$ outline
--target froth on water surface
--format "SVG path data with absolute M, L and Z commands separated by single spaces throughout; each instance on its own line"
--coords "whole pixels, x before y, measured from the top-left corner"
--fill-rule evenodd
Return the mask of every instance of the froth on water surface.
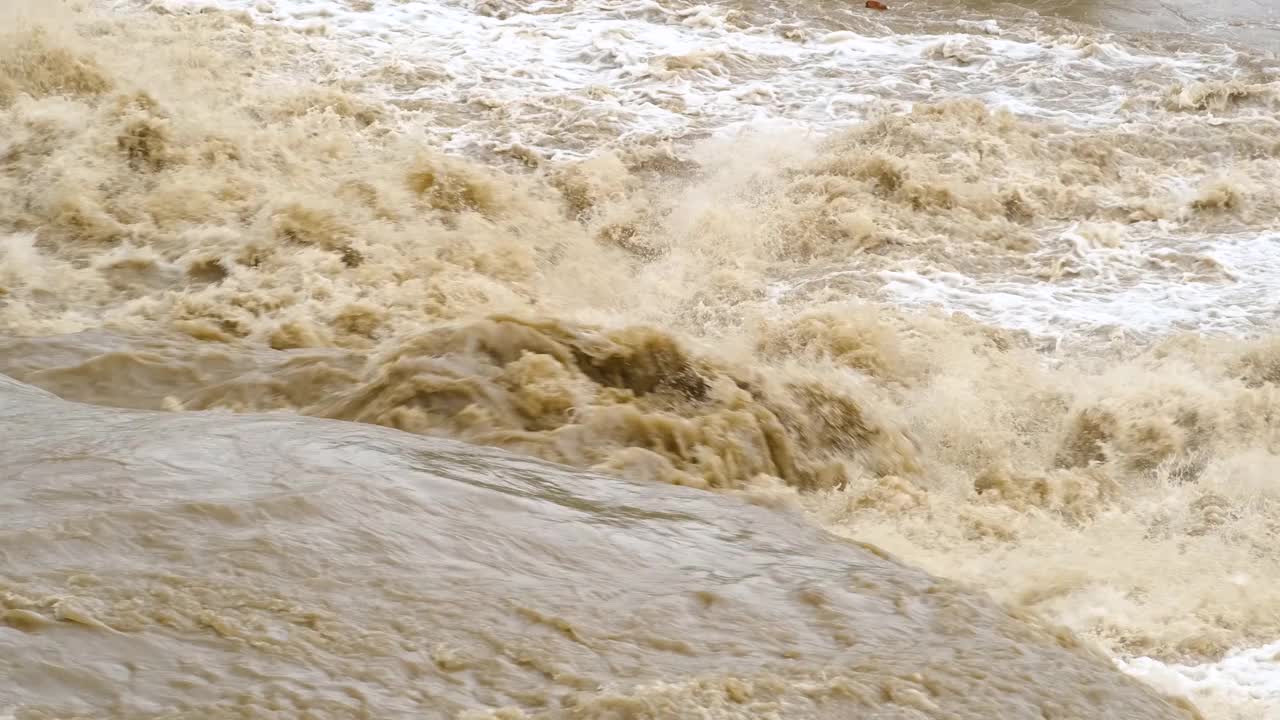
M 110 682 L 130 683 L 122 656 L 209 646 L 216 672 L 144 677 L 129 702 L 166 704 L 179 691 L 206 703 L 234 675 L 267 707 L 311 699 L 403 710 L 431 700 L 524 707 L 653 708 L 685 701 L 751 718 L 755 702 L 824 712 L 874 700 L 946 718 L 952 692 L 960 714 L 1023 691 L 860 683 L 857 672 L 910 676 L 858 664 L 858 633 L 924 633 L 912 572 L 856 555 L 800 523 L 740 503 L 797 511 L 836 534 L 874 542 L 922 569 L 979 587 L 1020 614 L 1058 622 L 1165 690 L 1194 694 L 1216 718 L 1266 718 L 1278 705 L 1274 690 L 1215 695 L 1211 683 L 1173 682 L 1280 638 L 1275 475 L 1280 349 L 1273 334 L 1280 133 L 1275 59 L 1245 45 L 1154 33 L 1128 34 L 1003 8 L 989 18 L 909 5 L 887 16 L 756 5 L 227 2 L 216 8 L 186 2 L 7 5 L 0 70 L 0 371 L 69 399 L 171 415 L 95 411 L 12 390 L 2 404 L 24 441 L 0 449 L 63 496 L 5 538 L 33 554 L 7 608 L 17 645 L 41 638 L 37 656 L 70 658 L 70 631 L 112 660 L 28 688 L 41 703 L 79 682 L 86 707 L 106 707 Z M 765 600 L 712 632 L 676 612 L 689 649 L 592 614 L 598 605 L 640 619 L 673 599 L 640 596 L 732 567 L 768 567 Z M 416 584 L 424 572 L 476 573 L 477 587 L 496 588 L 486 544 L 524 559 L 545 543 L 562 553 L 520 576 L 546 603 L 506 617 L 510 592 L 456 602 Z M 835 615 L 787 594 L 844 561 L 898 578 L 907 609 L 879 623 L 878 602 L 840 593 Z M 619 493 L 630 503 L 686 513 L 608 540 L 642 550 L 643 568 L 605 550 L 570 561 L 573 534 L 600 531 Z M 1024 631 L 1032 658 L 1051 644 L 965 594 L 977 613 L 969 631 L 995 646 Z M 790 677 L 773 662 L 781 641 L 725 638 L 759 625 L 812 644 L 817 659 Z M 595 472 L 582 474 L 382 431 L 368 424 L 495 447 Z M 1071 695 L 1049 666 L 1027 659 L 1026 692 Z M 314 595 L 248 594 L 276 571 Z M 431 499 L 464 491 L 473 519 L 433 513 Z M 498 652 L 536 625 L 561 644 Z M 380 588 L 366 599 L 338 592 L 328 572 Z M 1160 704 L 1105 672 L 1095 682 L 1142 701 L 1152 714 Z M 406 661 L 437 633 L 464 647 Z M 438 599 L 418 626 L 392 603 Z M 846 613 L 871 628 L 813 639 Z M 354 678 L 343 698 L 321 692 L 321 676 Z M 956 669 L 992 664 L 959 651 L 942 629 Z M 7 485 L 41 509 L 42 483 Z M 787 556 L 838 560 L 769 564 L 767 544 Z M 587 612 L 586 627 L 555 613 L 555 602 Z M 537 581 L 551 576 L 577 581 L 573 593 Z M 544 491 L 509 499 L 545 472 Z M 96 556 L 119 577 L 71 561 Z M 646 574 L 646 584 L 627 587 L 622 567 Z M 449 542 L 424 560 L 408 548 Z M 728 501 L 671 484 L 737 495 Z M 658 642 L 661 660 L 631 645 Z M 314 424 L 303 415 L 364 425 Z

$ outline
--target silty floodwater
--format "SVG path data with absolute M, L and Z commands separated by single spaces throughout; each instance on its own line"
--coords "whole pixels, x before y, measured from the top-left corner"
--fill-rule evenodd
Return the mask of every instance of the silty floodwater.
M 245 1 L 8 2 L 0 13 L 0 373 L 1 488 L 0 493 L 0 712 L 20 717 L 940 717 L 1270 717 L 1280 709 L 1280 508 L 1277 504 L 1280 344 L 1274 330 L 1280 244 L 1280 26 L 1270 7 L 1171 4 L 895 2 L 887 13 L 836 3 Z

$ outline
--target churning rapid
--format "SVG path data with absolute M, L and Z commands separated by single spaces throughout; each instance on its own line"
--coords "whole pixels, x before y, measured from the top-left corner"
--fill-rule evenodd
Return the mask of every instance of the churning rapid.
M 1276 718 L 1280 706 L 1280 194 L 1280 19 L 1259 1 L 1210 17 L 1151 14 L 1149 26 L 1097 3 L 902 2 L 885 13 L 838 3 L 456 0 L 5 0 L 0 15 L 0 718 L 404 717 L 531 718 Z

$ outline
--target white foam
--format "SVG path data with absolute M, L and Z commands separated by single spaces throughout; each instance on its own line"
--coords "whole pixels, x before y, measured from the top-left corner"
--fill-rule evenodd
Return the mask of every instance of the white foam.
M 1200 80 L 1235 60 L 1226 47 L 1216 54 L 1158 55 L 1112 40 L 1020 34 L 985 19 L 963 22 L 950 34 L 869 34 L 841 28 L 739 27 L 719 5 L 673 8 L 648 0 L 601 0 L 585 3 L 436 0 L 373 0 L 368 11 L 338 0 L 105 0 L 121 8 L 141 10 L 152 3 L 191 12 L 211 4 L 247 13 L 256 22 L 305 31 L 323 25 L 326 33 L 309 37 L 309 44 L 346 79 L 365 80 L 376 94 L 416 107 L 413 121 L 449 150 L 496 148 L 518 143 L 555 156 L 588 154 L 606 140 L 656 136 L 677 138 L 742 128 L 785 127 L 825 133 L 860 121 L 874 111 L 906 111 L 918 103 L 974 96 L 1016 113 L 1081 127 L 1122 123 L 1135 118 L 1128 93 L 1138 78 L 1157 87 Z M 976 277 L 921 269 L 881 273 L 883 294 L 907 305 L 940 305 L 994 324 L 1054 337 L 1074 332 L 1161 333 L 1178 328 L 1239 334 L 1280 319 L 1280 233 L 1175 241 L 1157 225 L 1111 245 L 1094 242 L 1077 228 L 1067 228 L 1028 260 L 1034 269 L 1070 265 L 1071 274 L 1051 278 Z M 1280 643 L 1234 654 L 1216 663 L 1192 666 L 1162 664 L 1147 657 L 1116 661 L 1121 668 L 1161 688 L 1201 700 L 1263 708 L 1261 717 L 1280 717 Z M 1173 254 L 1211 258 L 1225 271 L 1198 276 L 1165 259 Z M 401 82 L 387 81 L 379 71 L 402 67 Z M 431 69 L 428 80 L 410 80 L 422 69 Z M 454 109 L 437 117 L 432 104 Z M 9 252 L 28 252 L 14 239 Z
M 1185 697 L 1206 708 L 1234 708 L 1235 717 L 1262 720 L 1280 717 L 1280 641 L 1265 646 L 1233 652 L 1217 662 L 1194 665 L 1168 664 L 1146 657 L 1115 660 L 1118 668 L 1171 695 Z
M 930 270 L 880 272 L 884 294 L 895 302 L 912 306 L 936 306 L 965 313 L 985 322 L 1049 337 L 1098 333 L 1152 335 L 1187 329 L 1213 333 L 1245 334 L 1274 325 L 1280 318 L 1280 308 L 1272 301 L 1280 292 L 1280 233 L 1249 234 L 1202 239 L 1200 247 L 1188 248 L 1185 243 L 1162 244 L 1163 237 L 1134 238 L 1112 246 L 1094 244 L 1072 230 L 1065 230 L 1056 242 L 1030 257 L 1031 266 L 1046 272 L 1048 267 L 1066 268 L 1066 276 L 1047 279 L 1035 276 L 983 278 Z M 1200 259 L 1213 271 L 1198 274 L 1176 259 Z
M 376 71 L 389 65 L 440 69 L 442 77 L 413 87 L 387 86 L 381 91 L 398 100 L 480 107 L 461 126 L 441 127 L 438 139 L 461 151 L 478 144 L 494 148 L 518 142 L 556 154 L 586 154 L 592 143 L 577 147 L 568 136 L 594 126 L 608 139 L 636 136 L 682 137 L 753 121 L 802 123 L 812 128 L 833 129 L 861 121 L 873 108 L 901 111 L 912 104 L 954 97 L 980 97 L 1018 113 L 1078 124 L 1116 123 L 1130 116 L 1120 77 L 1141 76 L 1154 81 L 1192 80 L 1228 59 L 1215 56 L 1164 56 L 1071 37 L 1015 36 L 992 21 L 974 20 L 950 34 L 878 34 L 809 28 L 788 37 L 781 25 L 745 28 L 731 21 L 725 6 L 668 7 L 648 0 L 621 0 L 574 4 L 373 0 L 370 11 L 336 0 L 215 0 L 214 5 L 247 13 L 257 22 L 303 29 L 324 25 L 325 34 L 307 39 L 317 52 L 337 58 L 345 76 L 377 83 Z M 164 0 L 163 5 L 179 13 L 208 6 L 210 0 Z M 122 7 L 138 7 L 140 0 L 113 0 Z

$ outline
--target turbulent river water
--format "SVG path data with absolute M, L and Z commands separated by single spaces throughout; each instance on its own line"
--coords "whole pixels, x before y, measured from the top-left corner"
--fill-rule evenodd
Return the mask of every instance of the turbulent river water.
M 1090 718 L 1261 720 L 1280 715 L 1280 13 L 1268 3 L 899 1 L 878 12 L 857 3 L 645 0 L 0 0 L 0 718 Z

